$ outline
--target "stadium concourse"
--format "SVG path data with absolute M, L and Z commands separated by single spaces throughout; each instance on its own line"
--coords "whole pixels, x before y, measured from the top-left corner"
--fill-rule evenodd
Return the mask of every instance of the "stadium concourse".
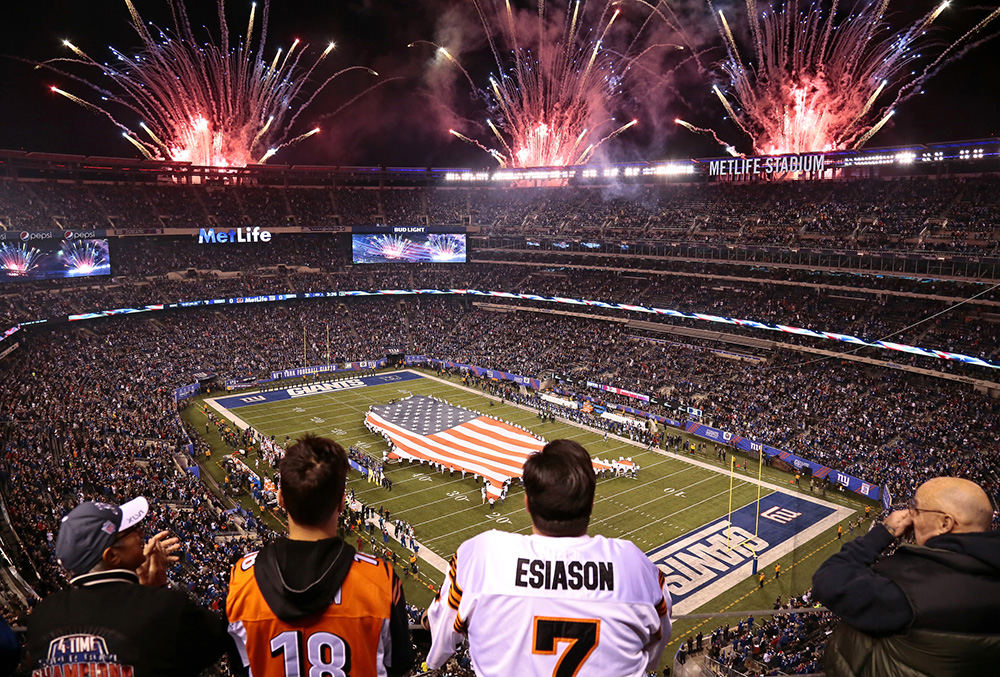
M 0 220 L 11 230 L 111 229 L 113 277 L 10 284 L 0 291 L 0 313 L 12 324 L 94 311 L 186 300 L 354 289 L 476 289 L 588 298 L 783 323 L 942 349 L 996 362 L 1000 359 L 996 275 L 927 274 L 911 256 L 923 254 L 957 265 L 958 252 L 997 256 L 1000 182 L 995 176 L 752 185 L 529 189 L 223 186 L 0 180 Z M 408 353 L 535 377 L 559 374 L 659 397 L 651 412 L 669 416 L 679 407 L 699 409 L 704 422 L 865 479 L 904 499 L 927 477 L 953 474 L 976 480 L 996 499 L 1000 493 L 996 444 L 1000 421 L 994 369 L 859 346 L 840 354 L 841 344 L 729 325 L 707 331 L 701 322 L 588 307 L 561 308 L 520 300 L 388 296 L 224 305 L 26 328 L 1 346 L 20 345 L 0 361 L 4 453 L 0 465 L 5 513 L 0 542 L 24 583 L 1 590 L 6 620 L 16 623 L 31 602 L 23 589 L 42 595 L 67 583 L 55 561 L 52 542 L 61 516 L 82 499 L 122 501 L 142 493 L 155 505 L 155 521 L 179 535 L 187 547 L 171 578 L 211 608 L 224 603 L 227 571 L 234 559 L 274 535 L 270 525 L 197 477 L 187 444 L 202 458 L 209 444 L 179 418 L 173 392 L 198 373 L 247 382 L 296 365 L 381 359 L 390 345 Z M 476 224 L 470 263 L 352 266 L 340 235 L 277 231 L 271 242 L 220 247 L 200 246 L 194 233 L 167 234 L 165 228 L 340 226 L 372 222 Z M 713 656 L 742 670 L 755 666 L 806 673 L 820 665 L 816 641 L 833 620 L 803 616 L 735 623 L 729 630 L 706 628 Z M 810 266 L 777 265 L 800 248 L 847 244 L 895 261 L 876 273 L 817 261 Z M 742 248 L 765 242 L 778 250 L 769 261 L 694 255 L 704 243 Z M 656 241 L 648 256 L 624 250 L 600 254 L 578 246 L 585 239 Z M 609 404 L 636 404 L 629 396 L 566 385 L 570 397 L 594 396 Z M 575 413 L 580 424 L 609 425 L 590 415 Z M 515 401 L 526 396 L 514 388 L 496 391 Z M 799 589 L 794 605 L 808 605 L 808 592 Z M 550 245 L 573 239 L 570 249 Z M 233 488 L 246 481 L 234 473 Z

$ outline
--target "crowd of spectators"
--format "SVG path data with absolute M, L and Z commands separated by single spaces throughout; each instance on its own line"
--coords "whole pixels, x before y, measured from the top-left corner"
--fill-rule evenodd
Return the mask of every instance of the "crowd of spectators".
M 0 222 L 15 230 L 113 228 L 121 232 L 144 232 L 173 227 L 335 227 L 343 225 L 479 225 L 489 234 L 565 235 L 627 239 L 679 240 L 790 245 L 851 246 L 881 250 L 997 251 L 996 224 L 999 211 L 995 176 L 968 178 L 917 177 L 901 179 L 764 183 L 667 184 L 659 185 L 620 184 L 588 187 L 519 188 L 385 185 L 380 186 L 292 187 L 242 185 L 149 185 L 142 183 L 62 183 L 54 181 L 0 181 Z
M 663 405 L 647 406 L 623 395 L 586 390 L 576 393 L 677 418 L 678 407 L 700 409 L 707 423 L 829 465 L 908 497 L 927 477 L 958 474 L 977 481 L 995 498 L 1000 492 L 995 450 L 1000 414 L 992 399 L 949 381 L 754 345 L 722 346 L 702 338 L 666 336 L 619 321 L 534 312 L 525 302 L 488 310 L 462 298 L 388 298 L 340 299 L 185 311 L 39 330 L 0 364 L 0 414 L 4 427 L 0 475 L 1 495 L 20 544 L 18 567 L 42 595 L 66 582 L 51 552 L 60 517 L 83 499 L 121 502 L 145 494 L 156 508 L 150 529 L 170 528 L 187 546 L 172 575 L 206 606 L 218 609 L 225 599 L 225 573 L 233 560 L 271 533 L 249 513 L 229 509 L 198 477 L 187 447 L 204 448 L 178 418 L 172 392 L 202 371 L 245 381 L 300 363 L 378 359 L 388 346 L 404 346 L 407 352 L 531 376 L 566 374 L 661 398 Z M 56 183 L 0 182 L 0 220 L 15 228 L 133 228 L 299 224 L 306 216 L 322 226 L 344 223 L 480 223 L 491 233 L 583 234 L 781 242 L 850 238 L 879 247 L 929 247 L 937 236 L 997 244 L 991 230 L 1000 209 L 995 179 L 940 181 L 928 192 L 927 181 L 769 186 L 677 186 L 607 194 L 596 190 L 356 189 L 108 185 L 68 188 Z M 501 260 L 461 266 L 346 266 L 346 256 L 328 235 L 280 234 L 270 259 L 252 244 L 208 251 L 186 238 L 123 238 L 115 242 L 116 277 L 109 282 L 86 280 L 8 288 L 0 298 L 0 312 L 9 322 L 190 299 L 344 289 L 475 288 L 595 299 L 760 320 L 939 347 L 995 360 L 1000 358 L 1000 328 L 976 302 L 916 327 L 909 326 L 980 290 L 965 283 L 839 279 L 831 272 L 786 272 L 776 284 L 771 270 L 739 270 L 749 280 L 733 281 L 733 270 L 697 264 L 664 276 L 653 271 L 587 270 L 554 265 L 515 267 Z M 815 669 L 818 637 L 830 619 L 806 615 L 778 617 L 762 626 L 738 629 L 730 643 L 711 641 L 720 660 L 790 672 Z M 505 397 L 542 409 L 551 407 L 532 395 L 502 387 Z M 663 440 L 619 425 L 612 429 L 644 443 Z M 5 596 L 4 613 L 10 618 L 24 610 Z M 724 331 L 761 338 L 760 331 L 727 326 Z M 467 656 L 457 657 L 453 674 L 467 670 Z M 675 319 L 677 326 L 704 328 L 704 323 Z M 575 412 L 581 422 L 599 421 Z M 873 203 L 895 205 L 872 211 Z M 810 341 L 782 335 L 781 341 Z
M 35 463 L 50 454 L 82 473 L 96 472 L 90 485 L 74 473 L 70 490 L 21 524 L 50 520 L 86 486 L 124 496 L 139 483 L 118 487 L 95 479 L 118 476 L 111 459 L 138 458 L 167 498 L 186 502 L 207 500 L 198 481 L 169 460 L 148 461 L 185 446 L 189 437 L 177 422 L 172 402 L 173 388 L 192 382 L 194 372 L 213 372 L 221 379 L 255 379 L 303 361 L 301 328 L 306 329 L 306 363 L 327 361 L 326 327 L 330 326 L 330 357 L 336 361 L 378 359 L 387 345 L 405 346 L 406 352 L 532 376 L 558 372 L 662 398 L 655 412 L 676 418 L 676 406 L 700 408 L 705 422 L 818 461 L 876 483 L 888 483 L 894 495 L 907 495 L 926 477 L 962 472 L 996 493 L 994 448 L 1000 414 L 990 398 L 948 381 L 834 360 L 815 362 L 788 351 L 746 352 L 757 360 L 734 359 L 696 340 L 662 341 L 617 322 L 525 312 L 496 312 L 447 299 L 359 298 L 343 302 L 317 301 L 235 308 L 224 313 L 202 310 L 180 311 L 160 319 L 117 318 L 89 325 L 85 332 L 71 328 L 39 333 L 0 366 L 6 386 L 0 404 L 4 420 L 33 422 L 22 438 L 11 437 L 7 463 Z M 590 390 L 586 394 L 635 406 L 637 401 Z M 98 461 L 91 465 L 74 463 L 74 456 L 93 451 Z M 25 496 L 48 496 L 41 486 L 25 489 Z M 531 336 L 531 350 L 525 350 L 524 336 Z M 63 453 L 53 447 L 61 439 Z
M 700 632 L 697 643 L 691 640 L 682 645 L 681 652 L 687 655 L 704 650 L 709 659 L 740 674 L 755 676 L 810 674 L 822 672 L 822 659 L 827 637 L 839 621 L 832 613 L 781 613 L 761 620 L 751 616 L 741 620 L 733 627 L 726 625 L 717 628 L 703 640 Z M 782 603 L 780 596 L 774 606 L 774 610 L 808 609 L 813 606 L 811 591 Z
M 536 374 L 546 370 L 570 371 L 634 388 L 669 381 L 663 363 L 679 373 L 708 369 L 718 376 L 718 388 L 697 401 L 715 424 L 824 461 L 875 481 L 884 479 L 902 496 L 927 476 L 958 473 L 974 477 L 995 494 L 996 461 L 989 452 L 997 431 L 996 409 L 986 400 L 950 389 L 941 381 L 915 382 L 898 373 L 867 372 L 849 365 L 797 366 L 773 357 L 763 366 L 729 360 L 710 352 L 631 338 L 622 327 L 593 320 L 487 312 L 436 299 L 405 303 L 363 299 L 344 314 L 337 304 L 242 308 L 223 315 L 202 311 L 176 315 L 168 322 L 123 319 L 95 325 L 85 332 L 62 330 L 39 335 L 2 366 L 7 387 L 0 405 L 5 419 L 20 422 L 9 428 L 2 465 L 8 511 L 32 562 L 41 575 L 43 592 L 63 582 L 51 557 L 51 539 L 61 514 L 84 497 L 120 501 L 137 494 L 149 495 L 159 507 L 158 521 L 182 537 L 188 548 L 175 576 L 206 604 L 217 608 L 224 596 L 224 573 L 232 559 L 251 547 L 219 503 L 181 461 L 186 438 L 174 414 L 171 388 L 190 380 L 190 373 L 211 368 L 222 376 L 257 376 L 298 361 L 299 335 L 286 327 L 333 325 L 337 353 L 358 359 L 378 357 L 378 341 L 399 343 L 452 360 Z M 523 342 L 503 337 L 533 335 L 541 348 L 526 356 Z M 322 341 L 315 340 L 311 349 L 321 355 Z
M 988 291 L 979 285 L 954 283 L 933 293 L 903 292 L 772 280 L 643 271 L 515 265 L 498 261 L 454 266 L 356 266 L 331 272 L 279 270 L 226 274 L 172 275 L 155 279 L 117 277 L 112 283 L 50 287 L 37 286 L 12 289 L 0 296 L 0 313 L 9 323 L 117 308 L 140 308 L 151 304 L 252 295 L 364 289 L 475 289 L 571 297 L 671 309 L 683 312 L 733 317 L 851 335 L 871 341 L 879 339 L 960 353 L 993 361 L 1000 358 L 1000 323 L 995 321 L 997 299 L 992 292 L 966 302 L 966 298 Z M 752 327 L 708 325 L 704 321 L 590 307 L 586 312 L 709 330 L 838 350 L 829 340 L 786 333 L 779 335 Z M 889 359 L 938 370 L 948 369 L 973 376 L 976 371 L 960 364 L 899 354 Z M 886 359 L 885 352 L 871 350 L 861 354 Z M 519 304 L 554 308 L 552 304 L 529 302 Z

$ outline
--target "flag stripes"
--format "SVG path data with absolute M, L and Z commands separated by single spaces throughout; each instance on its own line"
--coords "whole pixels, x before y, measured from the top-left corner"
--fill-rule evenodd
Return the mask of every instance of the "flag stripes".
M 545 441 L 511 424 L 425 396 L 413 396 L 397 402 L 371 407 L 366 417 L 366 425 L 371 429 L 382 434 L 393 446 L 393 454 L 399 457 L 439 464 L 451 469 L 467 472 L 487 478 L 487 494 L 497 498 L 505 481 L 522 475 L 524 463 L 528 456 L 542 449 Z

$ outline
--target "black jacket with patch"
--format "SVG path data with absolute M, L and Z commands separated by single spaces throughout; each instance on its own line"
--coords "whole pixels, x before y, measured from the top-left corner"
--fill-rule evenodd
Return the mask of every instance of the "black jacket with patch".
M 62 665 L 121 665 L 120 674 L 138 677 L 180 677 L 199 674 L 233 646 L 223 617 L 201 607 L 181 591 L 140 585 L 134 572 L 122 569 L 82 575 L 72 579 L 70 587 L 48 596 L 37 605 L 28 618 L 26 642 L 33 677 L 45 677 L 63 675 Z M 92 667 L 81 674 L 106 674 Z

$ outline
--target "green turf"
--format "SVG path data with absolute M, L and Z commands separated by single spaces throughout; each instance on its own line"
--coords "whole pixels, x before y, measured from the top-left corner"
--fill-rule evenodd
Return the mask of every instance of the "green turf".
M 231 412 L 263 433 L 274 435 L 279 443 L 307 432 L 333 436 L 345 446 L 357 445 L 379 459 L 387 444 L 363 426 L 368 405 L 385 403 L 410 393 L 437 396 L 451 403 L 519 424 L 548 439 L 572 438 L 584 445 L 594 455 L 609 459 L 628 455 L 641 466 L 637 479 L 609 478 L 598 481 L 590 533 L 629 539 L 647 551 L 714 520 L 729 511 L 757 499 L 756 468 L 737 472 L 730 498 L 730 477 L 651 451 L 562 422 L 542 423 L 534 413 L 509 404 L 493 403 L 487 396 L 429 378 L 322 394 L 238 408 Z M 391 493 L 367 482 L 360 474 L 352 471 L 348 483 L 358 499 L 370 505 L 389 509 L 392 515 L 412 523 L 419 541 L 446 560 L 464 539 L 491 528 L 527 533 L 531 526 L 524 508 L 523 492 L 516 483 L 504 505 L 491 511 L 481 503 L 479 487 L 472 478 L 429 471 L 426 466 L 390 463 L 387 472 L 394 485 Z M 767 568 L 768 583 L 759 590 L 756 579 L 744 581 L 701 607 L 700 612 L 770 608 L 778 595 L 785 597 L 805 591 L 815 568 L 840 545 L 832 531 L 798 544 L 792 552 L 781 559 L 783 576 L 773 581 L 773 563 Z M 427 584 L 439 586 L 444 576 L 429 566 L 423 566 L 421 580 L 405 580 L 407 599 L 425 606 L 432 596 Z M 682 638 L 701 629 L 707 633 L 727 620 L 677 622 L 669 654 Z M 764 480 L 788 485 L 790 475 L 766 467 Z M 218 481 L 223 477 L 217 452 L 206 466 Z M 192 406 L 185 415 L 203 432 L 204 417 Z M 833 494 L 827 498 L 857 508 L 862 504 Z M 208 436 L 216 449 L 223 448 L 214 431 Z M 715 464 L 714 452 L 696 459 Z M 405 558 L 408 553 L 396 544 L 393 548 Z M 256 458 L 251 454 L 248 460 L 253 468 Z

